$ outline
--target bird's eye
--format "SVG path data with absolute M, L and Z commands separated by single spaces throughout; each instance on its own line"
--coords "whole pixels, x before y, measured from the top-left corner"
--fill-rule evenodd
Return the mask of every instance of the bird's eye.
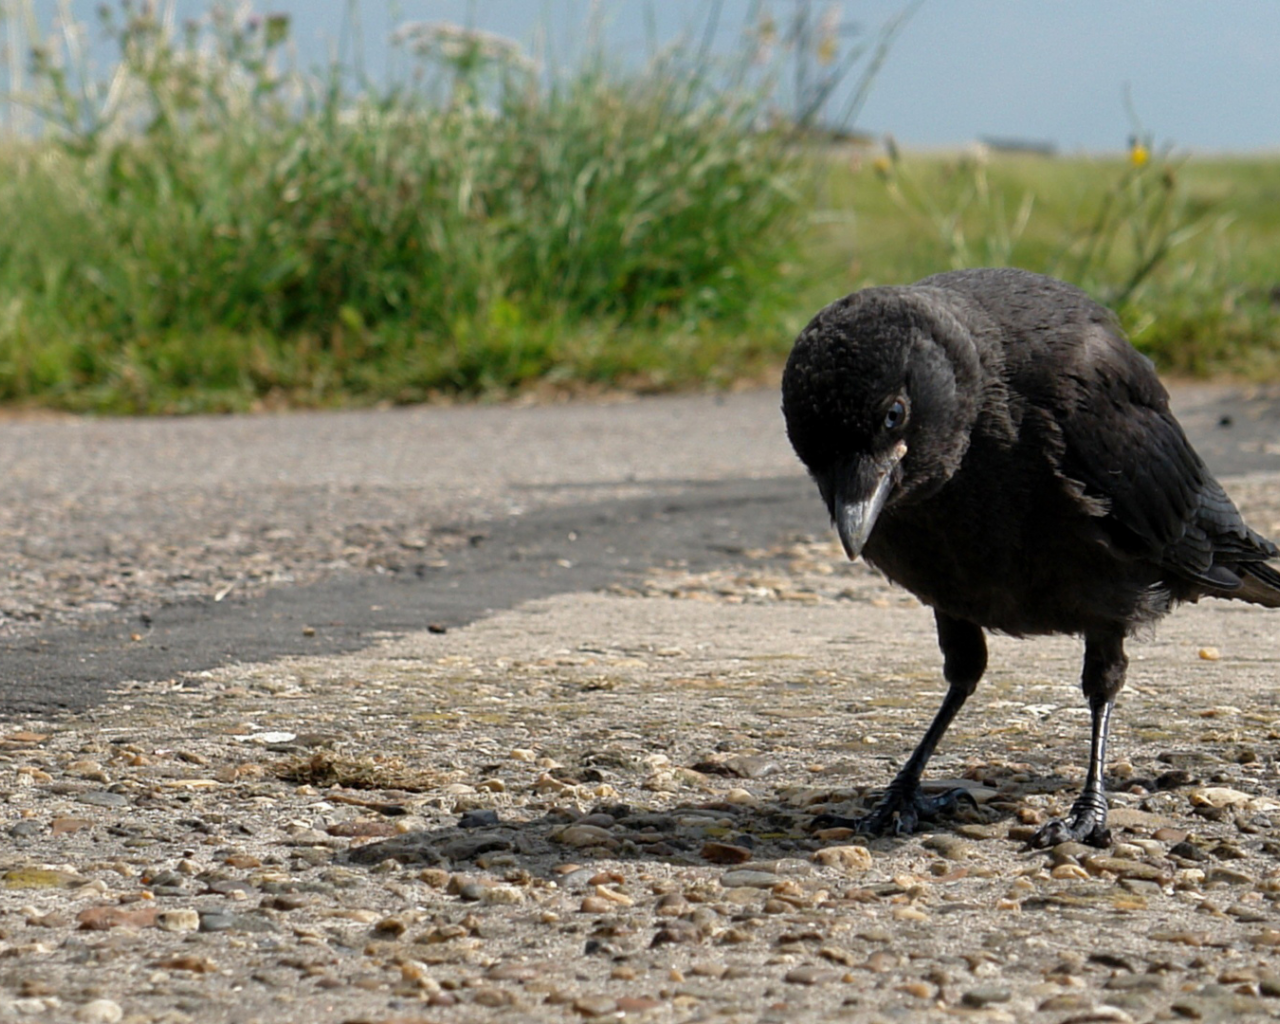
M 905 423 L 907 416 L 906 404 L 900 399 L 893 402 L 886 412 L 884 422 L 885 429 L 890 430 L 894 430 L 900 427 Z

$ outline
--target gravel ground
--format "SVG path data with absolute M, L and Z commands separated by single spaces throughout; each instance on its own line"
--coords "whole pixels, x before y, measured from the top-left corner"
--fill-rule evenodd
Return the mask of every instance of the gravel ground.
M 524 407 L 425 407 L 333 413 L 133 420 L 22 417 L 0 423 L 0 473 L 7 485 L 0 499 L 0 638 L 33 634 L 50 626 L 140 615 L 173 601 L 237 599 L 352 572 L 396 572 L 434 566 L 467 537 L 458 524 L 473 528 L 545 508 L 679 491 L 686 481 L 755 478 L 799 472 L 783 434 L 776 393 L 737 394 Z
M 1088 721 L 1075 684 L 1080 648 L 1073 640 L 993 641 L 991 673 L 945 742 L 931 777 L 971 788 L 981 808 L 932 833 L 862 844 L 840 830 L 814 837 L 805 828 L 812 813 L 862 804 L 911 747 L 942 693 L 929 613 L 818 539 L 745 554 L 738 565 L 702 575 L 660 570 L 606 594 L 560 596 L 444 633 L 394 638 L 358 654 L 222 668 L 164 684 L 130 684 L 91 714 L 23 723 L 0 739 L 9 838 L 0 874 L 0 1014 L 17 1020 L 244 1021 L 718 1020 L 905 1020 L 1080 1021 L 1266 1019 L 1280 1015 L 1280 810 L 1274 675 L 1277 620 L 1261 610 L 1209 604 L 1180 611 L 1135 656 L 1114 732 L 1112 849 L 1025 850 L 1023 841 L 1046 815 L 1066 810 L 1081 779 Z
M 935 783 L 969 788 L 980 806 L 926 834 L 865 843 L 841 830 L 811 834 L 813 814 L 865 807 L 917 740 L 943 692 L 930 613 L 838 552 L 825 536 L 797 536 L 725 557 L 704 573 L 662 564 L 601 590 L 524 603 L 461 628 L 386 637 L 358 652 L 228 665 L 157 682 L 119 681 L 106 701 L 80 713 L 10 719 L 0 729 L 0 1020 L 177 1022 L 650 1021 L 1042 1021 L 1263 1020 L 1280 1016 L 1280 721 L 1273 696 L 1280 615 L 1223 602 L 1182 609 L 1131 650 L 1130 678 L 1112 728 L 1112 849 L 1026 850 L 1024 840 L 1046 816 L 1066 811 L 1083 777 L 1088 719 L 1078 688 L 1080 645 L 1071 639 L 993 640 L 990 672 L 931 766 Z M 207 601 L 221 591 L 377 568 L 378 552 L 426 559 L 444 524 L 554 504 L 679 488 L 678 480 L 777 475 L 790 465 L 771 396 L 734 396 L 723 406 L 675 401 L 605 409 L 415 411 L 353 420 L 368 437 L 350 444 L 321 417 L 113 425 L 79 421 L 6 427 L 8 599 L 14 631 L 153 607 L 193 589 Z M 1229 488 L 1256 527 L 1280 535 L 1280 475 L 1230 479 Z M 446 423 L 437 461 L 407 455 L 414 434 Z M 689 437 L 703 419 L 717 425 L 710 454 Z M 512 438 L 561 447 L 541 463 Z M 253 440 L 283 429 L 287 443 L 260 449 Z

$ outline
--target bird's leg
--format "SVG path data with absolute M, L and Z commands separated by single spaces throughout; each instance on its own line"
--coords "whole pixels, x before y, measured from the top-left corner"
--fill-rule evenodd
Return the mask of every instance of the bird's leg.
M 1069 840 L 1096 846 L 1109 846 L 1111 837 L 1106 822 L 1108 808 L 1103 777 L 1110 718 L 1116 697 L 1124 683 L 1128 660 L 1123 649 L 1123 634 L 1103 636 L 1087 635 L 1082 685 L 1090 706 L 1092 718 L 1091 749 L 1087 776 L 1084 787 L 1073 805 L 1068 820 L 1054 819 L 1041 828 L 1031 839 L 1031 846 L 1047 848 Z
M 817 816 L 813 823 L 816 828 L 847 827 L 864 834 L 877 835 L 888 833 L 905 834 L 913 831 L 921 819 L 929 820 L 954 809 L 962 798 L 973 799 L 965 790 L 958 789 L 933 797 L 925 797 L 920 788 L 921 776 L 938 743 L 967 699 L 972 694 L 986 667 L 987 653 L 983 632 L 979 626 L 935 611 L 939 645 L 944 656 L 944 675 L 948 683 L 948 691 L 941 706 L 919 744 L 887 788 L 883 796 L 869 814 L 858 819 L 825 814 Z

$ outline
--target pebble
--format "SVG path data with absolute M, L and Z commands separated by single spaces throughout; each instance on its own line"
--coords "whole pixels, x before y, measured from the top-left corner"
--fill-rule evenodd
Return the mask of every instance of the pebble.
M 1093 875 L 1105 873 L 1114 875 L 1120 878 L 1132 878 L 1159 881 L 1164 875 L 1161 869 L 1153 865 L 1125 858 L 1102 855 L 1094 855 L 1084 859 L 1083 866 Z
M 1088 857 L 1098 855 L 1097 849 L 1074 841 L 1069 841 L 1055 845 L 1049 852 L 1051 858 L 1055 864 L 1070 863 L 1077 863 Z
M 726 872 L 720 877 L 721 885 L 727 889 L 744 887 L 770 889 L 780 881 L 777 873 L 752 869 L 739 869 Z
M 181 908 L 182 909 L 163 910 L 158 912 L 155 918 L 157 926 L 162 930 L 173 932 L 186 932 L 197 931 L 200 927 L 201 922 L 199 913 L 195 909 Z
M 992 986 L 983 986 L 965 991 L 961 997 L 961 1001 L 966 1007 L 981 1008 L 997 1003 L 1009 1002 L 1012 995 L 1010 989 L 1002 986 L 990 985 Z
M 592 1018 L 617 1015 L 618 1009 L 617 1002 L 614 998 L 604 995 L 589 995 L 576 998 L 573 1003 L 574 1010 L 583 1017 Z
M 490 809 L 470 810 L 463 814 L 459 820 L 458 828 L 471 829 L 498 825 L 500 821 L 497 811 Z
M 1224 866 L 1212 866 L 1206 870 L 1206 881 L 1211 884 L 1217 882 L 1229 885 L 1242 885 L 1253 886 L 1257 885 L 1257 879 L 1248 873 Z
M 133 909 L 116 906 L 98 906 L 88 908 L 80 912 L 76 918 L 81 930 L 100 931 L 123 927 L 138 929 L 154 927 L 157 923 L 158 911 L 153 905 Z
M 267 918 L 253 914 L 240 914 L 217 911 L 199 911 L 199 932 L 233 932 L 272 933 L 279 929 Z
M 923 846 L 948 860 L 958 861 L 968 859 L 974 855 L 974 847 L 959 836 L 944 833 L 927 836 L 923 841 Z
M 525 900 L 525 895 L 523 891 L 515 886 L 498 884 L 488 887 L 482 891 L 480 899 L 484 905 L 515 905 L 522 904 Z
M 699 942 L 704 938 L 701 928 L 692 922 L 677 919 L 665 924 L 658 929 L 651 943 L 655 947 L 667 944 L 681 944 Z
M 60 870 L 29 867 L 7 869 L 0 874 L 0 886 L 8 890 L 74 888 L 79 888 L 86 884 L 88 880 L 74 873 Z
M 789 970 L 784 976 L 784 980 L 789 983 L 804 985 L 813 985 L 824 984 L 837 981 L 841 978 L 841 972 L 827 968 L 812 966 L 802 966 Z
M 123 1019 L 123 1008 L 113 1000 L 102 998 L 90 1001 L 77 1008 L 74 1013 L 74 1019 L 82 1024 L 116 1024 Z
M 124 794 L 106 790 L 92 790 L 79 794 L 76 798 L 79 803 L 109 808 L 121 808 L 129 806 L 130 801 Z
M 870 852 L 866 847 L 855 845 L 842 845 L 840 846 L 831 846 L 815 851 L 811 858 L 814 862 L 825 867 L 832 867 L 846 874 L 857 874 L 869 870 L 873 865 L 874 861 Z
M 713 841 L 709 841 L 703 845 L 700 851 L 700 856 L 708 862 L 718 864 L 741 864 L 750 861 L 752 857 L 752 851 L 748 848 L 732 844 Z
M 553 833 L 550 838 L 554 841 L 573 848 L 584 848 L 596 846 L 602 846 L 612 849 L 618 845 L 618 839 L 607 830 L 598 826 L 590 825 L 575 825 L 568 826 Z
M 774 760 L 766 757 L 753 755 L 732 756 L 724 762 L 724 767 L 739 777 L 753 779 L 761 778 L 780 771 L 778 763 Z

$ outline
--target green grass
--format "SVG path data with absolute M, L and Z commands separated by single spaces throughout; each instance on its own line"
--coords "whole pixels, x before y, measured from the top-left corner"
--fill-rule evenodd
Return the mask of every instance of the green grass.
M 1280 159 L 1268 156 L 1171 158 L 1157 154 L 1142 171 L 1147 178 L 1142 208 L 1125 208 L 1098 232 L 1099 214 L 1118 190 L 1132 187 L 1135 170 L 1128 156 L 1055 158 L 996 154 L 976 162 L 974 156 L 901 156 L 897 163 L 849 152 L 831 158 L 824 204 L 837 214 L 813 229 L 810 253 L 832 270 L 831 293 L 872 284 L 900 283 L 961 266 L 1012 265 L 1069 279 L 1117 310 L 1134 343 L 1166 373 L 1189 376 L 1228 375 L 1256 379 L 1280 377 L 1280 297 L 1275 270 L 1280 243 Z M 1127 289 L 1146 252 L 1162 239 L 1170 247 L 1135 287 Z M 986 199 L 974 198 L 974 176 L 984 178 Z M 894 200 L 897 193 L 913 190 L 927 200 Z M 1164 221 L 1152 212 L 1169 192 Z
M 952 266 L 1007 263 L 1066 276 L 1117 306 L 1136 343 L 1168 372 L 1265 376 L 1279 373 L 1274 265 L 1280 249 L 1280 160 L 1170 160 L 1161 153 L 1140 169 L 1127 160 L 905 157 L 889 162 L 770 127 L 767 89 L 717 90 L 679 50 L 630 77 L 607 73 L 598 58 L 548 84 L 530 73 L 518 53 L 480 35 L 425 40 L 421 79 L 348 95 L 334 77 L 316 82 L 279 70 L 288 24 L 217 20 L 202 38 L 175 36 L 140 8 L 112 27 L 121 45 L 116 104 L 94 92 L 89 75 L 36 56 L 34 98 L 55 127 L 40 140 L 8 141 L 0 161 L 0 401 L 99 412 L 179 412 L 418 401 L 442 394 L 503 395 L 529 389 L 668 389 L 771 380 L 802 323 L 821 305 L 864 284 L 906 282 Z

